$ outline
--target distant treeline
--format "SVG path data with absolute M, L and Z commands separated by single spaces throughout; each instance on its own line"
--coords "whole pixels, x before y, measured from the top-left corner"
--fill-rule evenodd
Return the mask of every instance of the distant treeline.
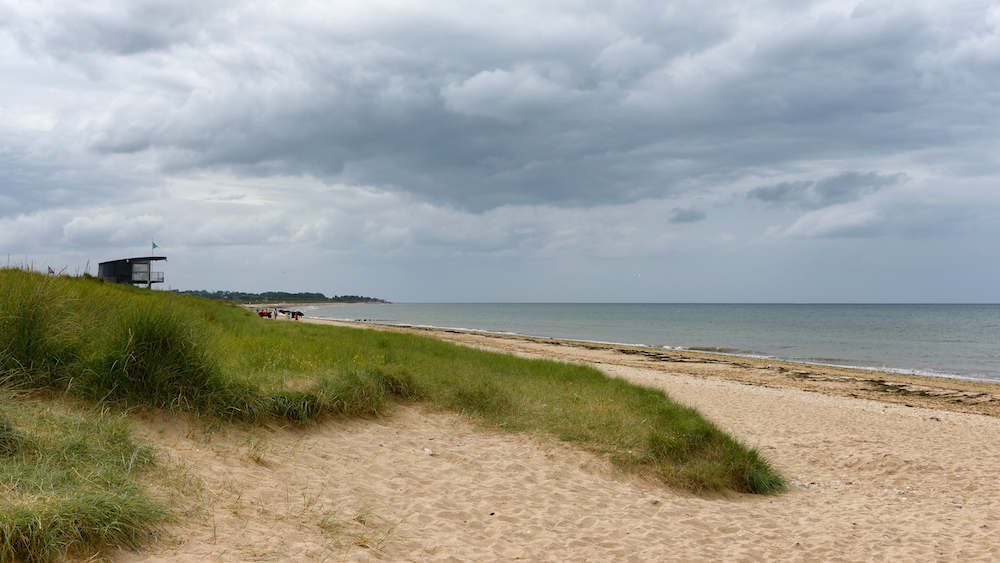
M 214 299 L 223 299 L 243 301 L 298 302 L 356 303 L 387 303 L 383 299 L 352 295 L 335 296 L 329 298 L 321 293 L 298 293 L 278 292 L 252 293 L 229 291 L 188 290 L 178 292 Z

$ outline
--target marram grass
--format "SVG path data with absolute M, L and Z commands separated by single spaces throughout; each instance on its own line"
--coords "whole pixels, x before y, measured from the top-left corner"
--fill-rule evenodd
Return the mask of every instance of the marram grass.
M 90 556 L 112 546 L 137 547 L 148 537 L 152 527 L 168 516 L 167 510 L 147 494 L 138 478 L 154 463 L 153 449 L 133 439 L 128 423 L 122 416 L 100 411 L 82 413 L 4 396 L 0 401 L 0 487 L 5 491 L 0 500 L 0 561 L 43 562 L 71 555 Z
M 436 408 L 458 412 L 497 429 L 552 436 L 607 457 L 624 468 L 656 476 L 671 486 L 694 491 L 730 491 L 769 494 L 784 490 L 784 480 L 757 451 L 729 436 L 692 409 L 674 403 L 666 394 L 610 377 L 590 367 L 481 351 L 415 335 L 263 320 L 242 309 L 218 301 L 102 283 L 89 279 L 44 276 L 18 270 L 0 270 L 0 383 L 8 389 L 39 394 L 62 394 L 116 409 L 170 409 L 227 420 L 255 423 L 280 420 L 301 424 L 331 418 L 383 416 L 398 401 L 419 401 Z M 25 447 L 32 439 L 15 428 L 0 436 L 0 452 Z M 130 539 L 115 536 L 114 544 L 130 545 Z

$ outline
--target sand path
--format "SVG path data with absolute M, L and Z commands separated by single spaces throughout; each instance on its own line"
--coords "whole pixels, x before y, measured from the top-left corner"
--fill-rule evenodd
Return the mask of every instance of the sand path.
M 166 479 L 190 513 L 165 529 L 144 552 L 119 554 L 118 561 L 823 561 L 1000 561 L 1000 418 L 917 407 L 676 372 L 619 360 L 620 352 L 594 356 L 595 350 L 539 345 L 513 351 L 591 362 L 611 374 L 665 390 L 677 400 L 696 407 L 732 434 L 758 446 L 793 483 L 789 493 L 773 497 L 747 495 L 702 499 L 616 472 L 600 459 L 549 441 L 485 432 L 453 414 L 429 413 L 418 407 L 400 407 L 387 420 L 324 424 L 305 431 L 274 429 L 265 432 L 196 430 L 176 420 L 153 421 L 142 428 L 184 469 L 184 476 Z M 484 338 L 469 344 L 498 348 L 496 339 Z

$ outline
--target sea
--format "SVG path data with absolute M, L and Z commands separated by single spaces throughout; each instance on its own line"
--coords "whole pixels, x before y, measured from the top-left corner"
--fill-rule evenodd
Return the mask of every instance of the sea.
M 302 311 L 310 317 L 384 324 L 469 330 L 580 341 L 634 345 L 668 349 L 689 350 L 901 373 L 1000 383 L 1000 304 L 584 304 L 562 303 L 391 303 L 310 306 Z

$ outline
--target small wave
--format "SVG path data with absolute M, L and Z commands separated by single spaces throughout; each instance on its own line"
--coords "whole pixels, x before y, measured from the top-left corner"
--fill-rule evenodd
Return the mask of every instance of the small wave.
M 724 354 L 729 355 L 736 355 L 743 356 L 747 355 L 747 352 L 738 349 L 718 347 L 690 347 L 688 350 L 695 351 Z
M 992 383 L 996 384 L 1000 381 L 997 377 L 986 374 L 960 374 L 919 369 L 895 368 L 887 367 L 835 366 L 836 367 L 850 367 L 854 369 L 860 369 L 875 372 L 895 373 L 897 374 L 960 380 L 966 381 Z

